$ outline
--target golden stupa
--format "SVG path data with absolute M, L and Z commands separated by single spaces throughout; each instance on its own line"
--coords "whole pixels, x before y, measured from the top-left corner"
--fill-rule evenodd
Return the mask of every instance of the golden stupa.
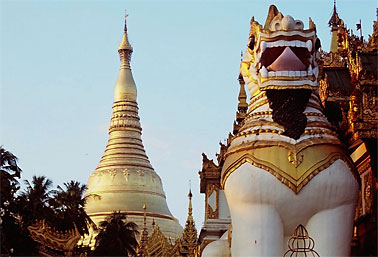
M 109 139 L 104 153 L 97 167 L 88 179 L 86 195 L 94 194 L 101 197 L 89 197 L 85 208 L 87 213 L 97 225 L 114 211 L 120 211 L 127 215 L 127 220 L 135 222 L 141 231 L 143 227 L 144 212 L 146 213 L 147 223 L 147 229 L 151 232 L 153 219 L 166 237 L 176 238 L 182 235 L 182 228 L 179 224 L 177 219 L 172 216 L 167 204 L 160 177 L 154 170 L 145 152 L 141 137 L 142 130 L 138 113 L 137 90 L 130 67 L 130 60 L 133 50 L 128 41 L 127 34 L 126 19 L 125 21 L 124 34 L 118 49 L 121 61 L 120 69 L 114 92 L 113 112 L 109 129 Z M 93 233 L 90 241 L 95 238 Z M 86 240 L 88 244 L 94 244 Z M 143 209 L 144 204 L 147 210 Z

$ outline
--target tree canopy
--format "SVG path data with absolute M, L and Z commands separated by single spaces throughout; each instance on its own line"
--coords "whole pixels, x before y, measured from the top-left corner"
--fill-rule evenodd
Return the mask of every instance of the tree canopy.
M 45 176 L 33 176 L 32 181 L 24 180 L 26 188 L 21 192 L 19 181 L 22 171 L 17 162 L 17 157 L 0 146 L 1 197 L 0 221 L 1 235 L 1 254 L 12 255 L 38 255 L 38 244 L 31 239 L 29 235 L 28 226 L 35 224 L 39 220 L 45 220 L 52 227 L 58 230 L 63 231 L 73 229 L 76 227 L 80 234 L 84 235 L 89 233 L 89 226 L 94 224 L 90 218 L 86 213 L 84 208 L 87 198 L 92 197 L 99 197 L 95 195 L 84 196 L 86 185 L 80 183 L 72 180 L 63 184 L 64 187 L 59 186 L 53 190 L 53 182 Z
M 125 215 L 119 212 L 114 211 L 112 214 L 107 217 L 104 221 L 100 222 L 99 227 L 99 233 L 96 238 L 95 250 L 93 251 L 92 255 L 97 256 L 136 256 L 136 251 L 138 244 L 136 237 L 139 233 L 137 229 L 137 225 L 133 222 L 127 222 Z

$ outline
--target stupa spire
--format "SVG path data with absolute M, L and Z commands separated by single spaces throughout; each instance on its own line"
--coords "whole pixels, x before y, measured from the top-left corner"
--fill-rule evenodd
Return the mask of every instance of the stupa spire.
M 137 90 L 130 67 L 130 58 L 133 50 L 128 40 L 126 19 L 121 43 L 118 48 L 121 63 L 118 77 L 114 87 L 114 100 L 112 108 L 112 115 L 109 128 L 109 138 L 103 155 L 97 167 L 88 180 L 87 184 L 88 188 L 86 194 L 95 194 L 100 196 L 99 200 L 89 199 L 85 207 L 87 213 L 97 225 L 113 210 L 118 210 L 127 215 L 128 219 L 135 222 L 144 233 L 152 229 L 150 223 L 153 217 L 163 233 L 174 238 L 178 237 L 181 233 L 182 229 L 177 219 L 173 217 L 168 208 L 165 195 L 160 177 L 154 170 L 145 151 L 141 136 L 142 130 L 138 113 Z M 145 206 L 150 209 L 147 214 Z
M 236 113 L 236 120 L 234 121 L 233 128 L 233 133 L 235 136 L 238 132 L 242 122 L 246 116 L 248 108 L 248 104 L 246 100 L 247 99 L 247 95 L 245 89 L 245 83 L 240 73 L 238 79 L 240 87 L 238 97 L 238 110 Z
M 337 33 L 338 29 L 342 22 L 342 19 L 340 19 L 336 9 L 336 0 L 334 0 L 333 14 L 332 15 L 328 23 L 331 28 L 331 34 L 332 32 L 330 48 L 330 52 L 335 53 L 339 52 L 338 51 L 338 45 L 337 40 L 338 38 Z
M 133 50 L 128 40 L 127 29 L 127 18 L 126 20 L 127 15 L 125 15 L 124 31 L 121 42 L 118 48 L 118 52 L 120 56 L 120 61 L 121 61 L 119 74 L 118 78 L 116 82 L 114 93 L 114 100 L 117 101 L 127 100 L 136 101 L 137 95 L 137 90 L 131 71 L 130 61 Z
M 146 204 L 143 205 L 144 214 L 143 223 L 143 227 L 141 235 L 139 242 L 139 248 L 138 246 L 137 256 L 139 257 L 143 257 L 148 256 L 147 248 L 148 234 L 147 224 L 146 217 Z
M 192 193 L 190 188 L 188 195 L 189 200 L 188 211 L 188 219 L 194 220 L 193 219 L 192 212 Z
M 336 8 L 336 0 L 334 0 L 333 14 L 332 15 L 328 23 L 330 27 L 334 27 L 334 26 L 338 27 L 341 23 L 341 20 L 338 15 Z
M 188 214 L 183 234 L 181 240 L 181 244 L 180 251 L 183 256 L 192 257 L 196 256 L 195 255 L 194 253 L 197 246 L 197 231 L 195 225 L 194 219 L 192 215 L 192 193 L 190 188 L 188 195 L 189 201 L 188 210 Z

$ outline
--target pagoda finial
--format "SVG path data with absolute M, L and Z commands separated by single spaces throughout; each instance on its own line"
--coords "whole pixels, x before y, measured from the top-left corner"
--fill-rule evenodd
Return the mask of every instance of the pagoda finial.
M 234 121 L 233 129 L 233 133 L 235 136 L 238 132 L 240 128 L 241 123 L 244 119 L 246 116 L 246 115 L 248 108 L 248 104 L 246 100 L 247 99 L 247 95 L 245 89 L 245 83 L 241 74 L 240 73 L 238 78 L 240 87 L 238 97 L 238 110 L 236 114 L 236 121 Z
M 192 198 L 191 185 L 191 181 L 189 180 L 190 187 L 188 195 L 189 200 L 188 213 L 188 220 L 189 218 L 190 216 L 192 220 L 193 219 L 192 214 Z
M 332 15 L 328 23 L 330 27 L 337 27 L 341 24 L 341 20 L 338 15 L 336 8 L 336 0 L 334 0 L 333 14 Z
M 144 202 L 143 206 L 144 214 L 144 218 L 143 227 L 140 239 L 139 246 L 137 252 L 137 256 L 139 257 L 143 257 L 147 256 L 147 250 L 148 232 L 146 222 L 146 205 Z
M 125 17 L 124 31 L 126 34 L 127 30 L 127 18 L 128 16 L 127 11 L 125 8 L 125 12 L 124 19 Z
M 336 0 L 334 0 L 333 14 L 332 15 L 328 23 L 331 28 L 332 35 L 331 37 L 330 52 L 335 53 L 339 52 L 338 51 L 338 44 L 337 40 L 338 40 L 337 32 L 340 26 L 342 26 L 343 21 L 342 20 L 339 16 L 336 9 Z
M 125 14 L 125 20 L 124 31 L 121 42 L 118 48 L 118 50 L 120 57 L 121 63 L 120 67 L 120 71 L 115 87 L 114 95 L 115 101 L 124 101 L 122 100 L 136 101 L 137 95 L 137 91 L 136 86 L 134 80 L 132 76 L 130 62 L 133 49 L 129 43 L 127 33 L 127 24 L 126 20 L 127 14 Z
M 192 257 L 196 256 L 195 251 L 197 247 L 197 231 L 195 225 L 194 219 L 192 215 L 192 194 L 191 189 L 190 187 L 188 195 L 189 201 L 188 211 L 188 215 L 181 240 L 181 252 L 182 256 Z
M 123 32 L 123 35 L 122 40 L 118 48 L 118 52 L 119 52 L 121 56 L 121 52 L 125 51 L 126 52 L 127 52 L 129 56 L 127 57 L 131 57 L 131 52 L 132 54 L 133 50 L 131 46 L 128 41 L 127 30 L 127 19 L 128 15 L 129 14 L 125 13 L 124 34 Z M 121 58 L 122 60 L 122 55 Z
M 146 228 L 146 204 L 143 205 L 144 213 L 144 228 Z

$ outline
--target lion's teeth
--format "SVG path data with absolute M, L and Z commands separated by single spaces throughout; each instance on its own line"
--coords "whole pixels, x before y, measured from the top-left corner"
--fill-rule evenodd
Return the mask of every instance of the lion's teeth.
M 266 68 L 264 67 L 266 66 L 262 66 L 262 69 L 261 67 L 260 72 L 261 76 L 265 78 L 268 77 L 268 72 Z
M 260 45 L 261 51 L 262 54 L 266 49 L 267 47 L 267 43 L 264 41 L 262 41 Z
M 309 71 L 267 71 L 267 69 L 263 66 L 260 70 L 260 76 L 264 78 L 270 77 L 268 78 L 279 77 L 305 77 L 315 75 L 316 77 L 318 73 L 318 69 L 317 67 L 313 69 L 312 70 L 311 65 L 308 70 Z
M 256 54 L 256 58 L 254 64 L 256 65 L 261 62 L 260 61 L 262 53 L 262 52 L 261 51 Z
M 311 76 L 313 73 L 313 71 L 310 64 L 307 71 L 308 76 Z
M 306 46 L 309 52 L 313 51 L 312 50 L 312 42 L 313 41 L 309 40 L 306 42 Z
M 289 45 L 285 45 L 289 43 L 283 40 L 277 40 L 279 41 L 274 41 L 273 44 L 274 47 L 280 47 L 287 46 Z

